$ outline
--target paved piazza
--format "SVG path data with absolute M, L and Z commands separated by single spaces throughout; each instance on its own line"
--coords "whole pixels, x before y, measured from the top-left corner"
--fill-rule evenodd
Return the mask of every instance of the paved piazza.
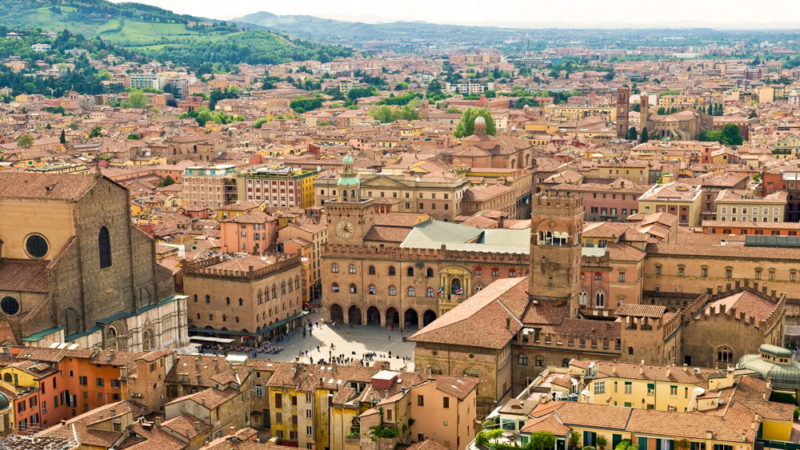
M 401 334 L 399 330 L 393 330 L 389 332 L 386 328 L 377 326 L 352 326 L 337 323 L 338 328 L 333 328 L 331 323 L 325 323 L 321 329 L 315 326 L 316 322 L 322 323 L 322 313 L 313 313 L 302 318 L 306 325 L 309 319 L 314 327 L 311 335 L 307 334 L 303 339 L 301 328 L 293 331 L 289 340 L 285 339 L 272 345 L 285 347 L 280 354 L 257 354 L 259 359 L 287 362 L 296 361 L 302 351 L 308 351 L 308 356 L 301 357 L 298 361 L 309 364 L 309 356 L 315 364 L 320 358 L 327 360 L 331 351 L 334 356 L 343 354 L 345 358 L 360 358 L 363 353 L 374 352 L 385 357 L 375 356 L 374 361 L 390 361 L 392 370 L 399 370 L 414 371 L 413 359 L 415 343 L 409 342 L 402 342 L 402 336 L 409 336 L 416 332 L 417 328 L 411 328 Z M 387 357 L 389 351 L 393 352 L 391 358 Z M 240 352 L 229 352 L 229 354 L 244 354 Z M 331 342 L 335 347 L 335 351 L 330 348 Z M 407 357 L 408 361 L 403 361 L 402 357 Z M 252 358 L 252 352 L 247 355 Z M 210 350 L 205 350 L 206 355 Z M 319 344 L 320 350 L 316 350 Z

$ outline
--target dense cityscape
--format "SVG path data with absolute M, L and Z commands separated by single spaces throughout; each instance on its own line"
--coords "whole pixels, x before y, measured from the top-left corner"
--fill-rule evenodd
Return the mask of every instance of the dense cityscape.
M 282 447 L 333 450 L 800 450 L 800 361 L 795 354 L 800 337 L 800 119 L 800 33 L 789 30 L 503 28 L 402 21 L 371 23 L 255 12 L 230 21 L 181 14 L 148 5 L 89 0 L 0 0 L 0 164 L 0 450 L 278 450 Z

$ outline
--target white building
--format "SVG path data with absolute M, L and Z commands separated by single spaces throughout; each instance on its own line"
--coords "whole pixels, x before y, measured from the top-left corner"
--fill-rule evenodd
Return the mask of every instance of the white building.
M 165 77 L 159 74 L 135 74 L 130 76 L 130 84 L 132 89 L 139 89 L 148 88 L 160 90 L 163 90 L 165 86 Z
M 38 43 L 37 44 L 33 44 L 30 49 L 34 52 L 46 52 L 50 50 L 52 48 L 50 44 Z

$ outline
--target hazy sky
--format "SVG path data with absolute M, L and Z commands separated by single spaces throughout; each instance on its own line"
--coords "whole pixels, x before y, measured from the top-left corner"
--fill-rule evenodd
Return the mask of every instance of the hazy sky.
M 800 0 L 775 0 L 766 4 L 756 0 L 671 0 L 665 1 L 643 0 L 506 0 L 496 1 L 474 0 L 380 0 L 376 1 L 332 0 L 271 1 L 253 0 L 133 0 L 172 10 L 179 13 L 219 19 L 230 19 L 260 11 L 266 11 L 276 14 L 303 14 L 342 20 L 371 22 L 401 20 L 421 20 L 438 23 L 502 26 L 562 26 L 605 28 L 622 26 L 645 27 L 683 27 L 706 26 L 717 28 L 800 28 Z

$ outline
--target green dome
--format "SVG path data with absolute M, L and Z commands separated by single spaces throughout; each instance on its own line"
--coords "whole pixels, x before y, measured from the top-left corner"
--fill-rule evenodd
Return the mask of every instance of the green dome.
M 350 154 L 348 154 L 344 157 L 343 162 L 345 164 L 352 164 L 354 161 Z
M 336 184 L 339 186 L 359 186 L 360 184 L 360 180 L 356 177 L 340 177 Z
M 793 390 L 800 389 L 800 365 L 795 362 L 780 364 L 763 359 L 759 354 L 749 354 L 743 356 L 737 365 L 737 369 L 748 369 L 759 374 L 761 379 L 771 378 L 773 386 L 776 388 L 789 389 Z

